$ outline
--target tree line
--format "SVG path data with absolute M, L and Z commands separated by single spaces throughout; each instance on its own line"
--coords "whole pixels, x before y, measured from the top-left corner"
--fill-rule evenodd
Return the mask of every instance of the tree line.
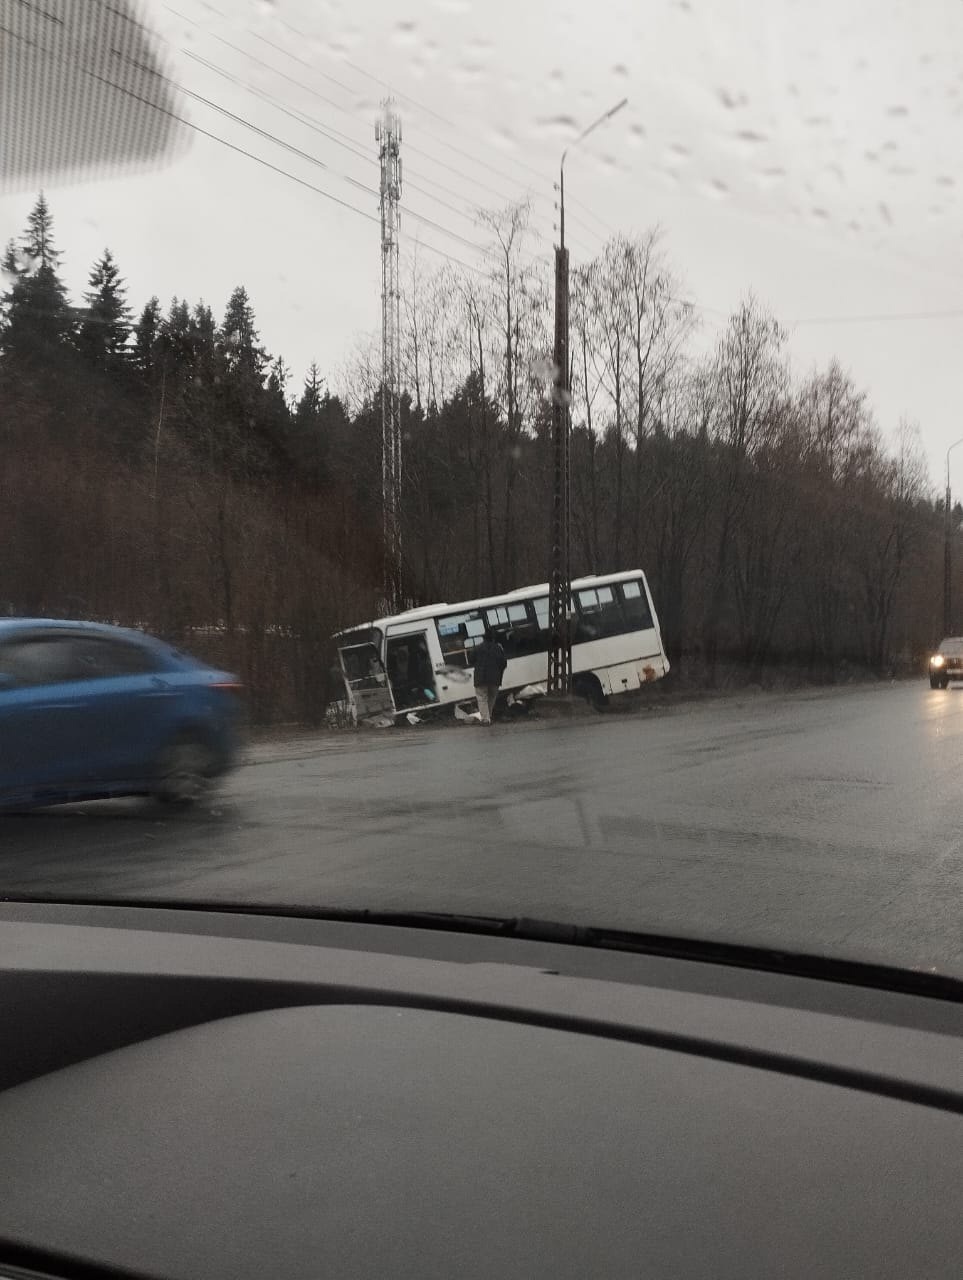
M 247 291 L 239 284 L 219 315 L 203 300 L 150 298 L 136 314 L 110 249 L 93 265 L 81 300 L 68 297 L 50 208 L 41 194 L 20 237 L 5 249 L 0 317 L 0 612 L 107 619 L 147 627 L 239 669 L 250 688 L 255 717 L 315 720 L 328 697 L 329 637 L 336 628 L 377 615 L 382 591 L 380 367 L 373 346 L 360 342 L 330 387 L 315 364 L 296 388 L 284 360 L 265 350 Z M 865 395 L 838 361 L 798 379 L 791 374 L 784 329 L 758 300 L 748 295 L 709 348 L 658 232 L 616 237 L 573 275 L 571 317 L 573 568 L 579 575 L 641 566 L 648 572 L 671 658 L 701 679 L 717 680 L 735 664 L 755 676 L 787 660 L 832 680 L 845 662 L 881 671 L 913 662 L 939 635 L 943 512 L 930 491 L 916 430 L 903 422 L 887 444 Z M 532 250 L 526 205 L 478 215 L 491 247 L 482 270 L 411 271 L 403 293 L 403 582 L 411 603 L 467 599 L 547 579 L 551 474 L 551 283 L 547 262 Z

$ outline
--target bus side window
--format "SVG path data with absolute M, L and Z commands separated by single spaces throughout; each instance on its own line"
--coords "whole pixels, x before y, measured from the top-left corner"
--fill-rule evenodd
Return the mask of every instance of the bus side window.
M 619 590 L 622 597 L 622 606 L 628 629 L 632 631 L 649 629 L 653 627 L 653 622 L 647 599 L 642 588 L 641 580 L 633 580 L 619 585 Z
M 537 651 L 538 636 L 535 622 L 525 602 L 493 607 L 485 610 L 486 623 L 502 646 L 507 658 L 519 657 Z
M 484 631 L 484 623 L 479 612 L 467 613 L 438 618 L 436 622 L 441 650 L 444 662 L 447 666 L 467 668 L 474 666 L 474 649 L 481 641 Z
M 536 613 L 530 601 L 507 605 L 507 629 L 503 634 L 496 629 L 496 635 L 503 645 L 507 657 L 521 657 L 546 651 L 541 639 Z

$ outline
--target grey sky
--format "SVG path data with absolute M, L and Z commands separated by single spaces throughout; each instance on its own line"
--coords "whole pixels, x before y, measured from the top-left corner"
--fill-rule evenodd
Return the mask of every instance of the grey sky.
M 537 252 L 551 251 L 558 153 L 576 130 L 626 94 L 631 106 L 568 161 L 569 237 L 575 262 L 597 250 L 608 231 L 663 224 L 668 254 L 704 313 L 706 341 L 750 287 L 785 323 L 797 372 L 836 354 L 871 395 L 881 427 L 891 432 L 902 413 L 920 422 L 934 481 L 941 480 L 943 450 L 963 432 L 954 377 L 963 333 L 963 172 L 963 5 L 947 0 L 915 5 L 897 0 L 641 0 L 484 0 L 172 0 L 151 0 L 146 9 L 163 39 L 172 74 L 185 86 L 324 163 L 327 170 L 291 153 L 192 98 L 186 101 L 193 123 L 377 218 L 376 196 L 378 178 L 372 121 L 389 84 L 398 93 L 404 124 L 405 236 L 430 261 L 430 245 L 473 263 L 483 239 L 470 210 L 532 194 Z M 284 355 L 298 381 L 312 357 L 332 373 L 360 331 L 376 329 L 380 316 L 378 225 L 195 132 L 188 152 L 164 170 L 84 185 L 47 184 L 71 290 L 79 295 L 92 259 L 109 243 L 126 275 L 136 308 L 152 293 L 207 299 L 219 314 L 236 282 L 248 286 L 268 349 Z M 0 197 L 0 237 L 20 232 L 33 193 Z M 827 318 L 955 312 L 923 320 L 831 321 Z M 279 109 L 311 116 L 314 129 Z M 457 236 L 419 221 L 419 213 Z

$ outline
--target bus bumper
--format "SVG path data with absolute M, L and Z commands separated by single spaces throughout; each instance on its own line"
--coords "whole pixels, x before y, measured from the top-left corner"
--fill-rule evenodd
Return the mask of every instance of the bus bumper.
M 645 684 L 650 683 L 662 678 L 668 673 L 669 664 L 666 658 L 658 657 L 629 662 L 606 668 L 597 673 L 604 693 L 610 695 L 637 690 Z

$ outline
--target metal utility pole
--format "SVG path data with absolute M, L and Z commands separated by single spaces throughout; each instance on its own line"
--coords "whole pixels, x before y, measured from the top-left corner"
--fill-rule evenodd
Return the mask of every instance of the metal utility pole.
M 950 454 L 958 445 L 963 444 L 963 437 L 949 446 L 946 455 L 946 478 L 944 524 L 944 571 L 943 594 L 943 636 L 949 636 L 952 632 L 952 553 L 951 549 L 952 537 L 952 522 L 950 472 Z
M 555 319 L 553 356 L 554 378 L 552 389 L 553 453 L 553 488 L 551 538 L 552 554 L 549 601 L 548 693 L 553 694 L 569 693 L 571 683 L 571 641 L 568 622 L 570 602 L 570 440 L 569 407 L 570 402 L 568 345 L 569 335 L 569 257 L 564 241 L 564 154 L 560 174 L 560 243 L 555 252 Z
M 565 244 L 564 170 L 568 152 L 611 118 L 628 103 L 623 99 L 584 130 L 563 153 L 560 163 L 559 202 L 559 243 L 555 256 L 555 289 L 554 380 L 552 388 L 553 428 L 553 486 L 551 536 L 552 557 L 549 584 L 549 640 L 547 689 L 549 694 L 568 694 L 571 690 L 572 665 L 570 616 L 571 604 L 570 513 L 571 508 L 570 449 L 570 408 L 571 402 L 569 348 L 569 256 Z
M 382 378 L 381 382 L 382 432 L 383 530 L 385 560 L 384 583 L 386 609 L 395 613 L 403 608 L 401 514 L 402 465 L 401 398 L 400 244 L 400 202 L 402 182 L 402 165 L 400 151 L 402 136 L 401 121 L 390 98 L 382 102 L 382 117 L 376 122 L 375 137 L 379 145 L 382 273 Z

